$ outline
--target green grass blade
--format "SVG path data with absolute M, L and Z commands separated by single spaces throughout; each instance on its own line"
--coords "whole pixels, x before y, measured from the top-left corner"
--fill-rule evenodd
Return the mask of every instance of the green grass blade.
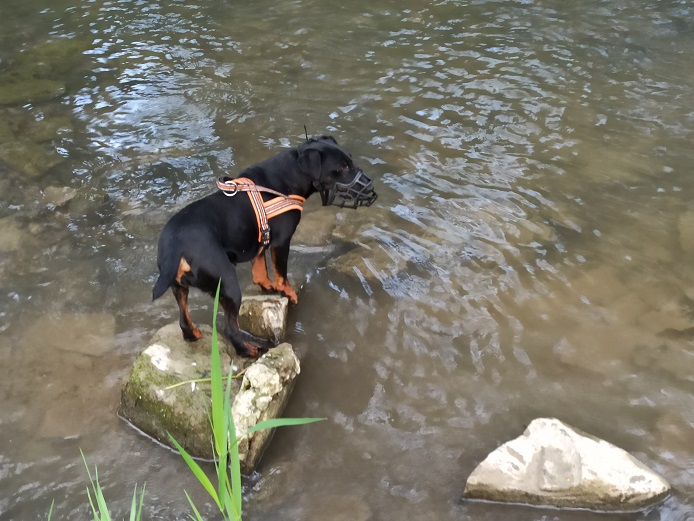
M 231 474 L 232 500 L 232 504 L 234 508 L 234 513 L 237 520 L 240 520 L 242 515 L 242 502 L 241 493 L 242 489 L 240 467 L 240 459 L 233 415 L 230 399 L 228 396 L 225 406 L 225 410 L 227 418 L 227 424 L 229 439 L 236 441 L 229 447 Z
M 221 278 L 217 287 L 214 305 L 212 331 L 211 362 L 211 373 L 210 371 L 211 383 L 212 415 L 213 436 L 215 441 L 217 453 L 221 454 L 224 449 L 224 442 L 226 438 L 224 418 L 224 407 L 223 380 L 222 376 L 218 337 L 216 323 L 221 285 Z
M 188 494 L 186 490 L 184 492 L 195 515 L 190 517 L 196 521 L 204 521 L 204 520 L 197 509 L 192 500 Z
M 131 503 L 130 513 L 129 520 L 132 521 L 136 521 L 137 498 L 137 484 L 135 484 L 135 486 Z
M 221 512 L 223 507 L 219 500 L 218 494 L 207 476 L 202 470 L 201 468 L 177 441 L 169 434 L 170 439 L 188 465 L 195 476 L 215 502 L 220 510 Z
M 225 426 L 223 444 L 219 443 L 224 447 L 222 451 L 219 455 L 219 467 L 217 472 L 219 477 L 218 489 L 220 498 L 224 500 L 227 512 L 231 513 L 232 509 L 230 508 L 232 505 L 229 500 L 232 496 L 232 485 L 227 474 L 228 470 L 229 452 L 230 448 L 229 443 L 229 431 L 226 427 L 232 414 L 231 403 L 231 384 L 232 374 L 230 370 L 227 376 L 226 388 L 224 394 L 223 413 Z
M 110 521 L 111 518 L 102 489 L 99 483 L 98 474 L 98 470 L 95 466 L 95 481 L 93 485 L 94 490 L 97 502 L 99 509 L 100 521 Z
M 140 497 L 139 508 L 137 500 L 137 485 L 136 483 L 134 490 L 131 505 L 130 513 L 129 517 L 129 521 L 140 521 L 143 502 L 145 491 L 145 485 L 143 485 Z
M 143 505 L 145 494 L 145 492 L 146 482 L 142 487 L 139 504 L 137 516 L 137 521 L 140 521 Z
M 95 521 L 110 521 L 110 514 L 106 505 L 104 496 L 98 483 L 98 470 L 95 466 L 95 474 L 93 478 L 83 452 L 80 450 L 81 456 L 86 469 L 91 486 L 94 493 L 94 499 L 92 496 L 88 486 L 87 488 L 88 498 L 92 510 L 93 516 Z M 96 500 L 96 507 L 94 503 Z
M 51 503 L 50 509 L 49 509 L 47 521 L 51 521 L 52 513 L 54 506 L 54 498 Z
M 257 431 L 279 427 L 288 426 L 292 426 L 308 424 L 326 420 L 326 418 L 278 418 L 274 419 L 271 419 L 259 422 L 247 431 L 250 434 Z

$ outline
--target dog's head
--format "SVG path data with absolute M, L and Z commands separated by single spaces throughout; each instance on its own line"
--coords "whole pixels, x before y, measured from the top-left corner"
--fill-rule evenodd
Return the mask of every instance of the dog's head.
M 316 139 L 311 139 L 298 147 L 298 162 L 300 169 L 312 179 L 313 185 L 321 195 L 323 206 L 334 205 L 341 207 L 356 208 L 363 206 L 370 206 L 378 197 L 373 188 L 373 183 L 353 161 L 350 154 L 345 149 L 338 145 L 335 139 L 329 136 L 322 136 Z

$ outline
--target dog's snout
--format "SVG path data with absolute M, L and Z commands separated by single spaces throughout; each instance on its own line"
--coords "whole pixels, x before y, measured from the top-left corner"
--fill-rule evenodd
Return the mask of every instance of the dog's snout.
M 351 182 L 347 183 L 336 183 L 332 191 L 329 203 L 336 206 L 356 209 L 363 206 L 371 206 L 376 200 L 378 196 L 373 187 L 373 180 L 366 176 L 360 168 Z

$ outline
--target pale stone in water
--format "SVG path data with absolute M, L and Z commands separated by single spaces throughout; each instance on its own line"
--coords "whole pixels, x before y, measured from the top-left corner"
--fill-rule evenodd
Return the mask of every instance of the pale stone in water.
M 59 207 L 68 203 L 77 195 L 77 191 L 75 189 L 68 187 L 49 186 L 44 189 L 42 200 L 45 204 L 54 207 Z
M 259 295 L 257 296 L 245 296 L 242 300 L 239 312 L 239 327 L 244 330 L 256 336 L 263 338 L 268 338 L 278 342 L 283 338 L 286 331 L 288 310 L 288 298 L 276 295 Z
M 670 492 L 670 485 L 627 452 L 607 442 L 581 432 L 556 419 L 541 418 L 532 421 L 523 435 L 503 445 L 491 453 L 473 472 L 468 479 L 464 494 L 465 498 L 572 508 L 582 508 L 603 511 L 632 511 L 644 508 L 664 498 Z

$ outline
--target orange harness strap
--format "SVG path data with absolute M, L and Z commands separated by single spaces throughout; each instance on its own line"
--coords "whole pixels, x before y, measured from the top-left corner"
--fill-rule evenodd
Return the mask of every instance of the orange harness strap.
M 261 250 L 270 244 L 270 231 L 268 219 L 291 210 L 297 210 L 302 211 L 305 198 L 297 195 L 285 195 L 277 191 L 257 185 L 248 178 L 228 179 L 223 179 L 219 178 L 216 183 L 217 187 L 227 196 L 231 197 L 235 195 L 240 191 L 246 191 L 249 198 L 256 217 L 258 228 L 258 240 L 261 244 Z M 263 201 L 260 191 L 277 195 L 277 197 L 267 201 Z

